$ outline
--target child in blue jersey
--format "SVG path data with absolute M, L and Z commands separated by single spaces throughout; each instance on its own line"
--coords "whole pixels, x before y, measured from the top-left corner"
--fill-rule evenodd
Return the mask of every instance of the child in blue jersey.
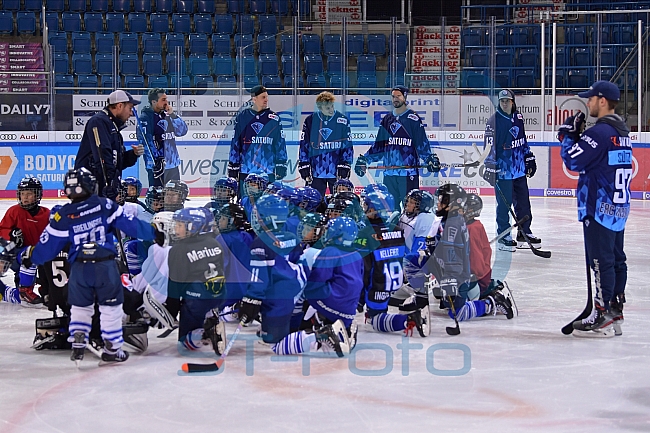
M 376 141 L 366 153 L 358 157 L 355 167 L 355 171 L 360 178 L 365 175 L 369 163 L 383 161 L 384 169 L 384 183 L 398 204 L 402 202 L 408 191 L 419 188 L 419 169 L 421 161 L 432 174 L 440 171 L 440 161 L 434 152 L 430 149 L 430 145 L 421 117 L 405 105 L 408 89 L 403 86 L 396 86 L 391 92 L 394 110 L 383 117 L 377 135 Z
M 532 246 L 541 248 L 541 239 L 533 235 L 530 228 L 532 217 L 527 179 L 534 176 L 536 169 L 535 157 L 528 144 L 525 131 L 523 116 L 516 109 L 514 93 L 510 90 L 504 89 L 499 94 L 499 105 L 494 115 L 488 120 L 484 135 L 485 147 L 490 149 L 485 162 L 484 178 L 490 185 L 495 187 L 495 193 L 497 200 L 497 232 L 500 233 L 509 228 L 509 208 L 513 205 L 515 214 L 518 220 L 528 216 L 527 220 L 523 222 L 515 242 L 509 234 L 502 238 L 498 245 L 500 250 L 514 252 L 516 248 L 529 248 L 521 232 L 526 233 Z
M 278 342 L 290 333 L 290 321 L 294 306 L 294 299 L 299 295 L 306 280 L 305 270 L 302 265 L 296 265 L 302 252 L 299 240 L 292 234 L 285 232 L 283 227 L 289 212 L 287 203 L 277 195 L 267 194 L 258 199 L 255 206 L 253 226 L 258 236 L 251 244 L 250 259 L 251 277 L 239 310 L 239 319 L 249 324 L 261 313 L 262 323 L 260 336 L 265 343 L 273 344 Z
M 152 226 L 136 218 L 125 216 L 122 208 L 111 200 L 95 195 L 96 179 L 86 168 L 68 171 L 64 180 L 65 193 L 72 203 L 64 205 L 53 217 L 36 246 L 27 250 L 24 258 L 34 264 L 39 265 L 53 259 L 62 249 L 66 243 L 70 242 L 69 259 L 71 265 L 68 298 L 71 308 L 71 319 L 69 328 L 73 344 L 72 361 L 82 361 L 91 326 L 95 301 L 99 304 L 101 330 L 105 345 L 102 360 L 109 362 L 124 362 L 128 357 L 128 353 L 122 350 L 122 316 L 123 288 L 115 260 L 114 230 L 121 230 L 134 238 L 153 241 L 154 235 Z
M 269 184 L 268 175 L 261 173 L 251 173 L 246 178 L 244 182 L 244 196 L 241 201 L 241 204 L 245 211 L 248 218 L 249 223 L 252 223 L 253 213 L 253 208 L 255 203 L 264 193 Z
M 251 88 L 252 107 L 245 109 L 239 113 L 235 119 L 235 126 L 234 135 L 230 148 L 228 168 L 228 176 L 237 179 L 240 183 L 240 196 L 243 195 L 243 182 L 250 173 L 263 173 L 267 175 L 270 182 L 283 179 L 287 173 L 287 153 L 284 133 L 280 121 L 280 117 L 274 112 L 268 108 L 268 94 L 265 87 L 258 85 Z
M 580 173 L 577 188 L 578 219 L 582 222 L 587 261 L 595 275 L 594 308 L 590 316 L 573 324 L 575 330 L 574 335 L 607 337 L 622 334 L 623 312 L 627 274 L 626 256 L 623 250 L 625 227 L 630 211 L 630 184 L 633 176 L 632 147 L 628 129 L 623 119 L 614 112 L 620 98 L 620 91 L 616 85 L 607 81 L 597 81 L 587 91 L 577 94 L 582 98 L 588 98 L 587 105 L 590 115 L 597 118 L 596 124 L 581 134 L 584 124 L 584 113 L 569 117 L 559 129 L 558 137 L 562 143 L 561 156 L 568 169 Z
M 346 116 L 334 108 L 335 96 L 330 92 L 324 91 L 317 96 L 316 103 L 317 110 L 305 118 L 300 138 L 299 151 L 299 172 L 306 185 L 314 187 L 323 197 L 328 186 L 333 191 L 334 182 L 338 179 L 348 179 L 350 175 L 350 170 L 354 155 L 351 138 L 350 123 Z
M 271 348 L 278 354 L 296 354 L 321 349 L 328 352 L 333 349 L 339 357 L 350 352 L 356 344 L 356 327 L 353 323 L 356 313 L 357 304 L 363 284 L 364 266 L 362 256 L 352 247 L 358 231 L 355 221 L 347 217 L 339 217 L 329 221 L 321 238 L 320 248 L 310 248 L 304 252 L 301 259 L 310 269 L 303 296 L 308 304 L 304 318 L 310 324 L 307 329 L 292 333 Z

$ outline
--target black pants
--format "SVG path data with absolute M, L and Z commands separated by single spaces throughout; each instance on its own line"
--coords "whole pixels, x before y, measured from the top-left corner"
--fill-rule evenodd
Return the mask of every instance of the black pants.
M 413 189 L 419 189 L 419 173 L 414 175 L 406 176 L 396 176 L 384 175 L 383 182 L 386 186 L 389 192 L 392 194 L 395 201 L 395 210 L 399 210 L 401 204 L 406 196 L 407 193 Z
M 530 228 L 532 221 L 532 215 L 527 182 L 527 178 L 524 176 L 511 180 L 498 180 L 495 187 L 495 191 L 497 202 L 496 217 L 498 234 L 509 228 L 510 224 L 509 219 L 509 208 L 513 205 L 517 220 L 520 220 L 527 215 L 529 216 L 528 220 L 523 223 L 521 229 L 527 234 L 532 234 Z M 496 189 L 498 187 L 502 194 Z
M 337 179 L 335 178 L 314 178 L 312 182 L 309 186 L 319 191 L 321 197 L 325 197 L 325 193 L 328 186 L 330 190 L 330 194 L 333 194 L 333 190 L 334 184 Z
M 164 187 L 167 182 L 171 180 L 180 180 L 180 172 L 179 167 L 175 167 L 170 169 L 166 169 L 162 177 L 154 178 L 152 169 L 147 169 L 149 185 L 152 186 Z

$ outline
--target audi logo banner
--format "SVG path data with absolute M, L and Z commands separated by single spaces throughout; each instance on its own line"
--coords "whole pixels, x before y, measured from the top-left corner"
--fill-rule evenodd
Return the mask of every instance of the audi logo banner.
M 4 134 L 0 134 L 0 141 L 13 141 L 17 140 L 18 136 L 17 134 L 10 134 L 6 133 Z

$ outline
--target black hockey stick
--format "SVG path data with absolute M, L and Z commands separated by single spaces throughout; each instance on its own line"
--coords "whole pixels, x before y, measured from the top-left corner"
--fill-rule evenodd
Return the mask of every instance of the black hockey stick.
M 440 168 L 447 168 L 449 167 L 454 168 L 477 167 L 481 164 L 478 160 L 470 163 L 440 163 Z M 367 170 L 378 169 L 422 169 L 428 169 L 427 166 L 391 166 L 380 165 L 378 166 L 369 166 Z
M 190 373 L 209 372 L 218 371 L 223 364 L 225 360 L 237 337 L 241 331 L 247 319 L 244 315 L 241 320 L 238 326 L 231 337 L 224 351 L 224 352 L 216 362 L 208 364 L 204 364 L 188 363 L 183 364 L 182 369 L 185 373 Z
M 448 335 L 452 336 L 454 335 L 458 335 L 461 333 L 458 320 L 457 319 L 456 311 L 454 305 L 452 298 L 449 294 L 448 296 L 448 300 L 449 298 L 450 305 L 455 323 L 455 328 L 453 327 L 446 327 L 446 331 Z
M 593 306 L 593 301 L 592 296 L 593 296 L 591 280 L 591 269 L 587 255 L 586 247 L 585 249 L 586 266 L 587 284 L 587 302 L 584 309 L 574 320 L 570 322 L 561 329 L 561 332 L 565 335 L 570 335 L 574 331 L 573 324 L 575 321 L 579 321 L 584 319 L 590 316 L 592 312 Z
M 551 258 L 551 251 L 546 251 L 536 248 L 532 245 L 528 236 L 523 229 L 519 232 L 523 235 L 525 241 L 528 245 L 534 255 L 544 258 Z M 495 183 L 494 187 L 501 197 L 504 203 L 504 205 L 508 206 L 508 210 L 515 221 L 518 221 L 515 214 L 505 197 L 501 189 L 497 183 Z
M 500 233 L 496 237 L 489 241 L 490 244 L 497 242 L 511 232 L 513 228 L 518 227 L 529 219 L 529 215 L 525 215 L 525 216 Z

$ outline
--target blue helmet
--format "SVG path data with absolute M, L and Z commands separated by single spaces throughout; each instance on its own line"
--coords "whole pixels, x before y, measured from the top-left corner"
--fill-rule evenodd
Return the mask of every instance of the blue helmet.
M 67 172 L 64 178 L 64 190 L 67 197 L 71 200 L 79 200 L 84 199 L 95 193 L 96 193 L 97 183 L 93 174 L 86 168 L 83 167 L 78 169 L 72 169 Z
M 261 196 L 256 202 L 253 211 L 252 225 L 258 231 L 278 231 L 282 229 L 288 217 L 289 211 L 289 207 L 286 201 L 279 196 L 274 194 Z
M 276 194 L 286 201 L 289 205 L 298 206 L 300 203 L 299 196 L 295 188 L 291 186 L 287 185 L 283 185 L 283 186 Z
M 381 192 L 385 194 L 389 192 L 387 186 L 381 183 L 377 183 L 375 184 L 370 184 L 365 187 L 362 196 L 364 197 L 368 195 L 369 193 L 374 192 Z
M 332 190 L 332 194 L 336 194 L 340 192 L 346 191 L 350 191 L 354 192 L 354 186 L 352 182 L 348 179 L 337 179 L 333 185 Z
M 395 203 L 393 195 L 389 193 L 375 192 L 369 192 L 364 199 L 364 205 L 367 213 L 370 209 L 374 209 L 382 220 L 387 221 L 394 210 L 395 206 Z
M 204 213 L 204 223 L 200 230 L 199 234 L 210 234 L 216 232 L 216 224 L 213 211 L 210 209 L 203 207 L 197 208 Z
M 268 184 L 264 192 L 266 194 L 277 194 L 284 186 L 284 184 L 280 181 L 275 181 L 273 182 Z
M 268 185 L 269 181 L 267 175 L 262 173 L 259 174 L 255 173 L 248 174 L 248 175 L 244 181 L 244 190 L 247 196 L 252 197 L 256 199 L 260 197 L 263 193 Z
M 212 200 L 215 201 L 218 205 L 222 205 L 231 202 L 234 197 L 236 197 L 239 185 L 237 180 L 233 178 L 224 176 L 216 181 L 213 190 Z
M 126 201 L 136 201 L 139 196 L 140 196 L 142 188 L 142 184 L 140 180 L 132 176 L 130 176 L 123 179 L 122 182 L 125 187 L 134 186 L 136 190 L 136 196 L 129 196 L 127 192 L 125 197 Z M 128 188 L 127 190 L 128 193 Z
M 314 188 L 307 186 L 296 188 L 299 200 L 299 206 L 309 212 L 313 212 L 320 205 L 322 201 L 322 197 L 319 191 Z
M 330 243 L 345 246 L 351 246 L 356 239 L 358 232 L 358 226 L 352 218 L 341 216 L 328 221 L 327 225 L 321 239 L 324 246 Z
M 410 217 L 417 215 L 420 213 L 429 213 L 433 209 L 435 201 L 434 197 L 427 191 L 423 191 L 418 189 L 414 189 L 408 192 L 404 200 L 404 208 L 406 210 L 406 205 L 409 199 L 415 202 L 415 209 L 412 211 L 407 211 L 405 210 L 405 214 Z
M 173 226 L 172 231 L 172 238 L 175 240 L 180 240 L 199 235 L 206 226 L 208 224 L 206 220 L 208 213 L 211 217 L 214 224 L 214 220 L 210 211 L 204 208 L 183 208 L 175 211 L 172 217 Z M 176 232 L 178 223 L 182 223 L 185 227 L 185 233 L 182 235 Z
M 150 186 L 146 193 L 145 200 L 145 205 L 150 209 L 155 212 L 162 211 L 164 204 L 164 193 L 162 187 Z

